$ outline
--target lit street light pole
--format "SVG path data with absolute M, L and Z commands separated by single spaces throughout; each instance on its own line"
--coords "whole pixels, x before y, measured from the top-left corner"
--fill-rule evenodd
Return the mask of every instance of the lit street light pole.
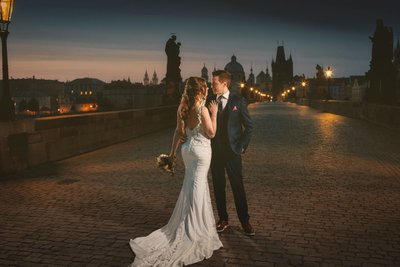
M 330 66 L 328 66 L 325 72 L 327 79 L 327 87 L 326 100 L 329 100 L 330 96 L 329 88 L 330 78 L 332 77 L 333 73 L 333 71 Z
M 247 103 L 248 105 L 250 101 L 250 96 L 247 85 L 246 84 L 243 80 L 240 84 L 240 86 L 241 96 L 246 99 Z
M 8 62 L 7 47 L 7 38 L 9 33 L 8 26 L 10 22 L 14 4 L 14 0 L 0 0 L 0 35 L 2 43 L 2 65 L 3 71 L 2 92 L 0 95 L 0 121 L 6 122 L 9 121 L 13 121 L 15 118 L 15 108 L 14 103 L 11 99 L 9 84 Z
M 292 98 L 296 99 L 297 98 L 295 90 L 296 90 L 296 87 L 294 86 L 292 86 L 292 90 L 291 95 L 292 93 Z
M 305 86 L 306 88 L 306 82 L 304 81 L 303 80 L 301 84 L 302 86 L 302 98 L 306 98 L 306 91 Z

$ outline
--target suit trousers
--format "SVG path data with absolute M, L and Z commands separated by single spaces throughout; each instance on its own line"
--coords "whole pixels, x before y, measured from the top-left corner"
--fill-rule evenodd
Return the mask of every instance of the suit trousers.
M 223 153 L 221 149 L 213 149 L 211 164 L 211 169 L 213 181 L 214 191 L 217 207 L 219 218 L 222 220 L 228 220 L 228 215 L 226 207 L 226 184 L 225 169 L 233 192 L 235 205 L 239 220 L 243 224 L 248 223 L 249 219 L 247 199 L 243 183 L 242 168 L 242 160 L 241 156 L 234 153 L 229 149 L 232 152 L 228 154 Z

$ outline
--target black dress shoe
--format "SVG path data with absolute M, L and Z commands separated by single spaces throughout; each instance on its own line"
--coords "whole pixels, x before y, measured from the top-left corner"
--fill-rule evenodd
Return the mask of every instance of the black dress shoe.
M 216 228 L 218 233 L 223 232 L 227 227 L 228 229 L 229 225 L 228 221 L 224 220 L 219 220 L 217 224 L 216 223 Z
M 245 234 L 249 236 L 253 236 L 255 235 L 255 231 L 253 227 L 252 227 L 250 223 L 244 223 L 243 225 L 242 223 L 243 230 Z

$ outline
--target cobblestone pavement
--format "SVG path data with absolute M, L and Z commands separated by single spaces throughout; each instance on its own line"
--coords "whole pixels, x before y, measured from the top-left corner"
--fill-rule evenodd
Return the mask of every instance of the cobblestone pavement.
M 400 134 L 363 121 L 317 111 L 304 106 L 284 103 L 259 103 L 249 107 L 255 123 L 255 133 L 248 151 L 244 156 L 245 185 L 248 196 L 251 221 L 256 229 L 256 237 L 243 236 L 236 214 L 230 188 L 228 198 L 231 228 L 220 235 L 225 248 L 216 251 L 211 258 L 192 266 L 400 266 Z M 126 142 L 44 166 L 0 180 L 0 266 L 127 266 L 135 258 L 128 245 L 129 238 L 145 235 L 167 223 L 176 201 L 183 178 L 182 161 L 178 158 L 178 172 L 173 178 L 155 168 L 155 155 L 169 150 L 173 129 L 168 129 Z

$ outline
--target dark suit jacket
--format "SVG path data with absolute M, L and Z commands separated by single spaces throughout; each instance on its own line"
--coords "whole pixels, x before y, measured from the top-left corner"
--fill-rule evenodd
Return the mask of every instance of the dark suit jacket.
M 225 123 L 217 122 L 217 129 L 223 125 L 227 125 L 227 130 L 229 142 L 231 148 L 234 153 L 240 155 L 242 151 L 246 150 L 249 144 L 253 128 L 253 123 L 249 114 L 246 101 L 244 98 L 238 95 L 231 92 L 224 111 L 228 113 L 223 117 L 228 120 L 226 124 Z M 212 145 L 214 149 L 217 142 L 216 138 L 212 139 Z M 209 101 L 217 99 L 216 98 L 215 94 Z

